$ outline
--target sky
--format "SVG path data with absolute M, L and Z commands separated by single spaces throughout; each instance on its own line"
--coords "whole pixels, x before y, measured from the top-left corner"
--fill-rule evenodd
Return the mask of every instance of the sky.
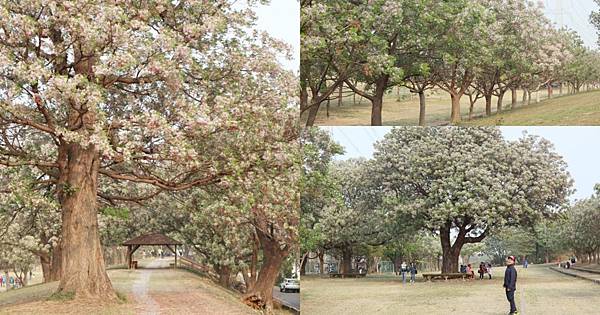
M 256 10 L 258 18 L 257 24 L 257 28 L 268 32 L 274 37 L 287 43 L 293 47 L 293 60 L 281 60 L 282 64 L 288 69 L 295 71 L 299 71 L 300 49 L 300 4 L 298 0 L 271 0 L 270 4 L 266 5 L 259 5 Z
M 546 15 L 555 23 L 559 26 L 566 26 L 573 30 L 577 31 L 584 41 L 585 45 L 591 48 L 598 48 L 597 44 L 598 36 L 595 28 L 589 21 L 589 17 L 592 11 L 598 11 L 599 9 L 598 5 L 592 0 L 543 0 Z
M 521 137 L 525 130 L 529 134 L 542 136 L 554 143 L 556 152 L 562 155 L 568 165 L 568 170 L 574 180 L 575 193 L 571 196 L 571 200 L 587 198 L 593 194 L 593 188 L 595 184 L 600 183 L 600 127 L 499 127 L 505 139 L 515 140 Z M 384 136 L 392 127 L 321 127 L 331 133 L 334 140 L 345 147 L 346 153 L 336 158 L 343 159 L 360 157 L 371 158 L 373 153 L 373 144 Z

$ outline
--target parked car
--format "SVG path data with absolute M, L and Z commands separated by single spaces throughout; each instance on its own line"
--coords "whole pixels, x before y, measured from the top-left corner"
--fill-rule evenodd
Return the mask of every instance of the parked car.
M 300 284 L 299 280 L 290 278 L 285 278 L 281 284 L 280 285 L 280 292 L 300 292 Z

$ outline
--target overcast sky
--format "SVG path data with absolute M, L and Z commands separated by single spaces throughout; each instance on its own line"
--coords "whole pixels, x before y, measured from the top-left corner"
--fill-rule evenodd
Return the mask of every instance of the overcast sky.
M 520 138 L 525 130 L 530 134 L 542 136 L 554 143 L 556 151 L 563 156 L 568 165 L 568 170 L 575 181 L 574 186 L 576 192 L 571 196 L 571 200 L 589 197 L 593 192 L 593 188 L 596 183 L 600 183 L 600 136 L 600 127 L 500 127 L 502 133 L 506 139 L 513 140 Z M 362 157 L 371 158 L 373 153 L 373 143 L 381 139 L 392 127 L 320 127 L 331 132 L 334 140 L 344 146 L 346 151 L 345 155 L 337 158 L 344 159 L 355 157 Z
M 300 33 L 300 5 L 298 0 L 272 0 L 269 5 L 261 5 L 257 8 L 256 12 L 258 16 L 257 28 L 268 31 L 273 37 L 282 40 L 291 45 L 294 50 L 294 60 L 281 60 L 285 67 L 294 71 L 299 71 Z
M 593 48 L 597 48 L 597 42 L 598 36 L 596 30 L 593 25 L 589 22 L 589 18 L 592 11 L 598 11 L 599 9 L 595 2 L 592 0 L 543 0 L 546 15 L 555 23 L 559 26 L 566 26 L 571 29 L 577 31 L 584 41 L 586 46 Z

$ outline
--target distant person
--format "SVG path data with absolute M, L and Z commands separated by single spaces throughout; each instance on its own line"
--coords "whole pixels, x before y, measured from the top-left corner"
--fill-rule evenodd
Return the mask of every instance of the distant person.
M 460 273 L 466 273 L 466 269 L 467 269 L 466 265 L 462 265 L 461 263 L 460 268 Z
M 2 275 L 0 275 L 0 287 L 3 287 L 4 285 L 4 276 Z
M 523 266 L 525 269 L 528 268 L 528 260 L 525 258 L 523 262 Z
M 492 279 L 492 267 L 491 263 L 488 262 L 486 266 L 486 271 L 488 275 L 490 280 Z
M 483 280 L 484 276 L 484 275 L 486 272 L 486 270 L 484 262 L 481 262 L 479 266 L 478 272 L 480 277 L 479 276 L 480 280 Z
M 515 264 L 515 256 L 509 256 L 506 260 L 506 264 L 507 266 L 504 277 L 504 282 L 503 287 L 505 288 L 507 300 L 509 301 L 510 305 L 510 310 L 509 314 L 518 314 L 515 303 L 514 296 L 516 290 L 517 276 L 517 272 L 514 266 Z
M 566 263 L 566 268 L 569 269 L 570 269 L 571 265 L 571 263 L 568 259 Z
M 416 265 L 413 261 L 410 266 L 410 274 L 411 278 L 410 279 L 410 283 L 414 283 L 416 279 L 417 269 Z
M 576 261 L 576 257 L 575 259 L 574 255 L 571 259 L 571 265 L 575 265 Z
M 403 283 L 405 283 L 407 270 L 407 264 L 403 261 L 401 265 L 401 274 Z
M 466 271 L 467 275 L 468 278 L 470 279 L 474 279 L 474 270 L 472 268 L 471 264 L 468 264 L 467 267 Z

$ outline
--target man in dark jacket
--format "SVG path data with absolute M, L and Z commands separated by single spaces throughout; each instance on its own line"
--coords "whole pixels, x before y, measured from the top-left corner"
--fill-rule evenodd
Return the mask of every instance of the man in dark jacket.
M 518 314 L 515 303 L 514 296 L 516 289 L 517 276 L 517 272 L 514 266 L 515 264 L 515 256 L 509 256 L 506 260 L 506 264 L 507 266 L 504 277 L 504 283 L 503 287 L 505 288 L 506 292 L 506 297 L 510 304 L 510 310 L 509 314 Z

